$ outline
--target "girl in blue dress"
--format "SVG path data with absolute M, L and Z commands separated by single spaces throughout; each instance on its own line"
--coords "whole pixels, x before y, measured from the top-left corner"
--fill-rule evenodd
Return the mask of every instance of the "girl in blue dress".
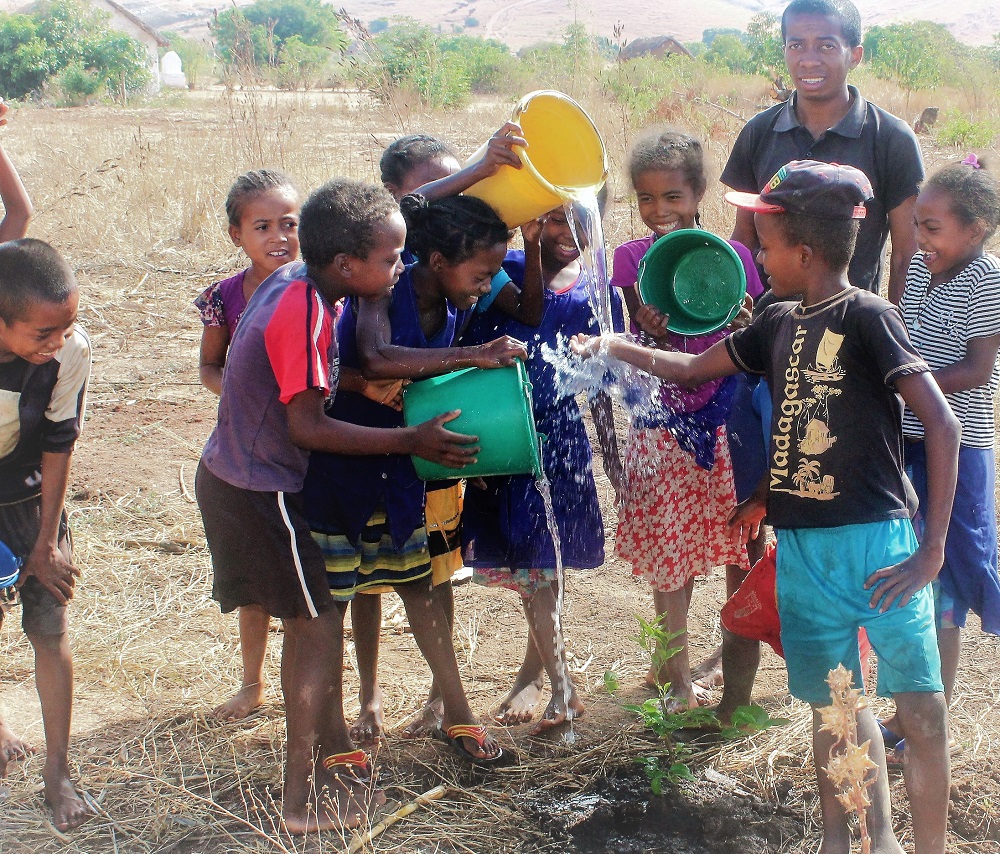
M 349 456 L 313 453 L 303 493 L 310 526 L 325 555 L 332 594 L 343 602 L 362 591 L 392 588 L 401 596 L 416 640 L 431 669 L 442 699 L 441 734 L 466 758 L 475 763 L 496 762 L 503 752 L 474 717 L 462 687 L 450 631 L 450 581 L 434 587 L 424 514 L 425 486 L 416 476 L 409 455 Z M 337 328 L 342 367 L 362 370 L 368 379 L 405 379 L 438 374 L 465 367 L 499 367 L 525 355 L 522 344 L 504 338 L 468 348 L 452 346 L 481 296 L 487 293 L 505 255 L 509 230 L 488 205 L 472 197 L 453 197 L 429 203 L 419 196 L 406 196 L 400 203 L 417 263 L 405 268 L 391 295 L 379 301 L 347 302 Z M 402 413 L 393 400 L 379 402 L 355 391 L 339 392 L 328 411 L 331 417 L 357 424 L 385 427 L 402 426 Z
M 532 226 L 524 226 L 527 243 L 539 229 L 540 252 L 532 261 L 540 266 L 544 292 L 544 310 L 540 326 L 528 326 L 493 308 L 475 318 L 462 341 L 472 343 L 505 334 L 528 342 L 528 368 L 537 430 L 547 437 L 542 447 L 543 469 L 549 478 L 564 567 L 579 569 L 597 568 L 604 563 L 604 527 L 593 474 L 590 442 L 575 399 L 558 391 L 554 367 L 543 358 L 543 347 L 555 349 L 577 332 L 597 329 L 571 228 L 562 208 L 555 209 Z M 498 722 L 509 725 L 531 721 L 540 701 L 546 673 L 553 695 L 533 735 L 582 715 L 585 711 L 566 666 L 564 642 L 556 613 L 559 595 L 554 546 L 547 527 L 544 503 L 531 475 L 488 478 L 479 484 L 471 483 L 466 493 L 463 521 L 464 562 L 475 569 L 475 582 L 512 589 L 520 593 L 529 629 L 524 659 L 513 686 L 494 715 Z M 621 470 L 608 397 L 599 395 L 592 406 L 606 471 L 617 491 Z M 512 250 L 503 265 L 516 285 L 526 281 L 525 254 Z M 624 329 L 620 301 L 612 293 L 616 329 Z

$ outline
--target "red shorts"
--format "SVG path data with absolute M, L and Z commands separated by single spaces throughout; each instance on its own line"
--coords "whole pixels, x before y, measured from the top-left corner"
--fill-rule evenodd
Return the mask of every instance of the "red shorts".
M 776 543 L 768 544 L 762 557 L 753 567 L 738 589 L 723 607 L 721 614 L 721 625 L 732 634 L 768 643 L 777 654 L 784 657 L 780 636 L 780 621 L 777 605 L 776 582 Z M 863 672 L 868 673 L 868 660 L 871 647 L 864 629 L 859 629 L 859 649 Z

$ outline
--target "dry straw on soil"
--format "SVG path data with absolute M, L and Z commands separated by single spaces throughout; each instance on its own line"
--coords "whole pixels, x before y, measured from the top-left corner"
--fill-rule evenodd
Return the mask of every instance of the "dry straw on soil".
M 236 92 L 145 109 L 21 110 L 2 139 L 25 178 L 38 210 L 32 233 L 60 247 L 78 272 L 83 291 L 81 318 L 95 342 L 89 423 L 77 454 L 70 503 L 77 558 L 85 573 L 71 615 L 77 679 L 71 763 L 84 789 L 92 794 L 99 816 L 67 838 L 48 825 L 39 790 L 40 759 L 11 766 L 11 799 L 0 808 L 0 852 L 144 852 L 341 851 L 346 841 L 330 835 L 303 843 L 281 834 L 272 822 L 281 782 L 283 717 L 274 686 L 263 710 L 244 723 L 220 725 L 205 714 L 240 682 L 234 618 L 220 616 L 210 598 L 210 565 L 192 493 L 195 466 L 214 414 L 214 403 L 198 384 L 195 366 L 200 329 L 189 302 L 204 286 L 239 267 L 240 260 L 225 236 L 221 204 L 233 176 L 249 167 L 277 164 L 295 176 L 304 191 L 337 173 L 375 180 L 380 149 L 399 133 L 428 129 L 471 153 L 504 118 L 510 104 L 482 101 L 465 113 L 422 115 L 399 103 L 387 111 L 345 95 Z M 375 851 L 491 852 L 564 850 L 523 807 L 527 799 L 581 791 L 657 749 L 620 704 L 638 698 L 646 664 L 628 639 L 635 631 L 631 614 L 649 611 L 648 592 L 611 559 L 604 571 L 578 574 L 569 581 L 566 622 L 571 663 L 589 707 L 573 745 L 528 739 L 522 728 L 500 732 L 503 745 L 520 753 L 521 764 L 488 776 L 475 775 L 437 744 L 392 738 L 378 756 L 393 801 L 404 802 L 441 783 L 449 789 L 443 799 L 415 812 L 374 841 Z M 761 678 L 761 697 L 772 716 L 790 717 L 792 724 L 742 741 L 699 748 L 693 764 L 700 775 L 710 768 L 721 791 L 736 788 L 792 810 L 803 818 L 805 838 L 790 838 L 770 850 L 810 850 L 819 834 L 808 741 L 809 712 L 785 696 L 780 661 L 768 656 Z M 972 630 L 960 675 L 955 729 L 965 748 L 957 766 L 951 851 L 1000 852 L 996 840 L 1000 778 L 988 760 L 998 733 L 991 718 L 1000 692 L 996 643 Z M 519 659 L 525 629 L 517 600 L 466 587 L 458 590 L 456 643 L 472 706 L 484 713 L 506 689 Z M 662 115 L 706 137 L 716 175 L 743 120 L 760 106 L 756 94 L 746 89 L 732 92 L 725 108 L 704 105 L 711 91 L 665 100 Z M 0 635 L 1 695 L 12 722 L 38 744 L 42 741 L 29 646 L 11 618 Z M 634 131 L 618 110 L 586 92 L 579 93 L 607 137 L 615 199 L 606 225 L 610 246 L 641 233 L 622 174 L 623 153 Z M 384 661 L 387 721 L 394 728 L 421 700 L 428 681 L 411 637 L 386 631 Z M 692 617 L 693 643 L 701 653 L 715 646 L 720 579 L 699 585 Z M 733 218 L 714 192 L 704 209 L 707 226 L 726 234 Z M 617 670 L 625 696 L 612 699 L 602 688 L 605 669 Z M 273 633 L 267 664 L 269 684 L 276 686 L 280 635 Z M 902 837 L 907 834 L 905 797 L 898 782 L 893 789 Z M 348 669 L 348 715 L 357 714 L 355 672 Z M 605 479 L 601 478 L 610 532 L 614 516 Z

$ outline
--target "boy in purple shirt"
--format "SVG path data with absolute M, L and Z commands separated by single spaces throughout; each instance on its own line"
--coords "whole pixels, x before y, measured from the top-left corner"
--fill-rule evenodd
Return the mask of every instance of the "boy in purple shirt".
M 403 268 L 399 258 L 405 242 L 405 225 L 394 200 L 384 189 L 338 178 L 315 191 L 302 207 L 299 234 L 303 264 L 289 264 L 262 284 L 248 306 L 232 342 L 223 379 L 218 425 L 206 445 L 195 486 L 215 570 L 213 594 L 224 611 L 255 604 L 282 620 L 285 633 L 281 681 L 285 701 L 287 749 L 282 819 L 288 833 L 357 827 L 366 817 L 367 805 L 374 796 L 368 755 L 353 748 L 342 711 L 343 609 L 330 597 L 324 560 L 304 518 L 300 496 L 310 449 L 342 454 L 414 454 L 458 468 L 475 459 L 475 439 L 449 432 L 442 425 L 459 414 L 453 411 L 416 427 L 392 429 L 367 428 L 327 417 L 324 407 L 336 393 L 339 365 L 333 307 L 344 296 L 383 297 L 390 292 Z

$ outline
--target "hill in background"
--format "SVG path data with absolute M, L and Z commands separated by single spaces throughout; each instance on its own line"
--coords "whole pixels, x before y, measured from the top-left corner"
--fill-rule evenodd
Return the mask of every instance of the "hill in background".
M 498 39 L 516 50 L 539 41 L 560 41 L 564 29 L 576 19 L 593 32 L 611 38 L 616 23 L 624 24 L 622 38 L 629 41 L 646 35 L 671 34 L 683 41 L 700 41 L 705 28 L 744 28 L 751 17 L 763 11 L 779 14 L 786 4 L 785 0 L 697 0 L 663 0 L 656 4 L 643 0 L 620 0 L 614 3 L 580 0 L 421 0 L 342 0 L 349 14 L 367 24 L 376 19 L 406 16 L 448 30 L 461 27 L 468 34 Z M 927 19 L 947 26 L 959 40 L 971 44 L 987 44 L 1000 29 L 1000 3 L 994 0 L 855 0 L 866 26 Z M 229 4 L 208 0 L 118 0 L 150 26 L 204 38 L 213 10 L 225 8 Z M 0 8 L 24 6 L 23 0 L 0 0 Z

